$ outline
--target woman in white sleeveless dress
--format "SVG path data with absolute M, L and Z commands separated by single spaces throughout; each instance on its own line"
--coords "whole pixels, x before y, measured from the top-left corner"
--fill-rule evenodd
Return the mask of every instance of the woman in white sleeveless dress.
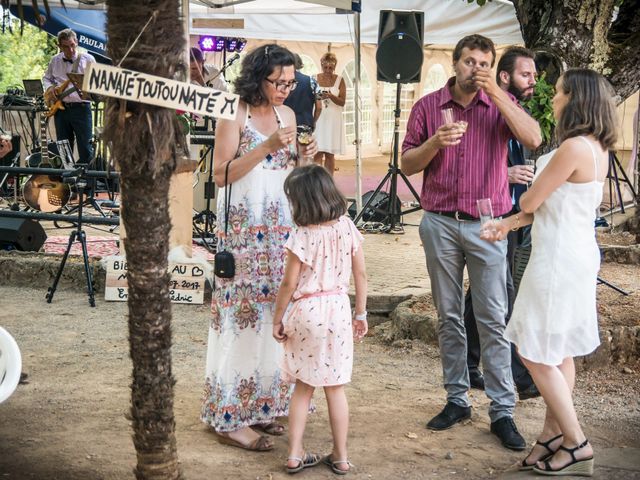
M 342 114 L 346 99 L 346 85 L 342 77 L 334 73 L 337 63 L 336 55 L 328 51 L 321 58 L 322 73 L 317 75 L 316 79 L 321 93 L 319 97 L 322 101 L 322 110 L 316 123 L 315 134 L 318 145 L 318 152 L 313 160 L 323 166 L 333 175 L 335 168 L 335 154 L 345 154 L 345 128 Z
M 243 60 L 241 72 L 234 82 L 234 90 L 240 97 L 235 120 L 221 119 L 217 122 L 214 156 L 214 177 L 219 188 L 217 218 L 218 250 L 231 251 L 235 260 L 235 274 L 233 278 L 217 278 L 212 298 L 212 319 L 209 330 L 205 384 L 201 416 L 202 421 L 215 429 L 219 442 L 251 450 L 263 451 L 274 448 L 271 438 L 257 433 L 254 428 L 273 435 L 284 435 L 284 426 L 275 421 L 277 417 L 286 415 L 292 386 L 281 374 L 278 362 L 282 354 L 282 346 L 275 341 L 271 334 L 276 295 L 284 272 L 285 251 L 284 246 L 293 225 L 288 201 L 284 193 L 284 180 L 297 162 L 295 113 L 283 103 L 291 90 L 295 88 L 294 56 L 285 48 L 275 45 L 264 45 L 247 54 Z M 318 151 L 313 140 L 300 154 L 312 156 Z M 229 207 L 225 212 L 225 192 L 231 188 Z M 225 233 L 225 216 L 228 212 L 228 229 Z
M 505 331 L 505 337 L 516 345 L 525 365 L 530 372 L 547 406 L 543 427 L 532 450 L 520 465 L 520 470 L 531 470 L 544 475 L 593 475 L 593 451 L 580 426 L 572 400 L 575 372 L 573 357 L 592 353 L 599 344 L 596 304 L 597 273 L 600 265 L 600 255 L 595 236 L 595 217 L 602 199 L 603 180 L 608 171 L 608 149 L 613 147 L 616 137 L 616 111 L 606 80 L 596 72 L 586 69 L 571 69 L 564 73 L 557 82 L 553 105 L 559 148 L 538 159 L 535 179 L 531 187 L 520 199 L 521 213 L 496 221 L 496 229 L 485 237 L 488 241 L 504 238 L 508 232 L 532 223 L 532 250 L 530 259 L 522 279 L 511 319 Z

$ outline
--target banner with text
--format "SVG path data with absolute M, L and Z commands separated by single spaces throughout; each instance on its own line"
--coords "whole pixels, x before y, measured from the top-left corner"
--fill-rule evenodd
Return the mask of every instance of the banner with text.
M 205 271 L 198 263 L 169 263 L 168 270 L 171 276 L 169 284 L 169 292 L 172 303 L 204 304 L 205 279 Z M 127 262 L 125 256 L 111 256 L 106 259 L 107 263 L 105 289 L 105 301 L 127 301 L 128 295 L 127 272 Z
M 108 96 L 168 108 L 219 118 L 235 119 L 239 97 L 234 94 L 192 84 L 169 79 L 102 64 L 92 63 L 87 68 L 84 74 L 82 89 L 85 92 Z

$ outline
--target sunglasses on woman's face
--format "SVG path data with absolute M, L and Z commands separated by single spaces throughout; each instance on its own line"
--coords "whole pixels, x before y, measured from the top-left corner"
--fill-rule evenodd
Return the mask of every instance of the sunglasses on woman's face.
M 283 82 L 271 80 L 267 78 L 265 78 L 265 80 L 274 86 L 276 90 L 284 94 L 287 90 L 292 91 L 297 87 L 298 82 L 294 80 L 290 82 Z

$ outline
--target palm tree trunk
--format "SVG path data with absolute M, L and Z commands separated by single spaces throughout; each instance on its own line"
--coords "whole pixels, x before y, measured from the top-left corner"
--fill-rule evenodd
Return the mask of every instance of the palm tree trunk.
M 181 479 L 178 461 L 173 410 L 173 388 L 175 381 L 172 375 L 171 352 L 171 310 L 167 264 L 170 224 L 168 197 L 171 176 L 184 145 L 184 138 L 177 124 L 175 111 L 116 99 L 107 99 L 105 120 L 105 136 L 111 147 L 112 157 L 120 167 L 121 177 L 122 218 L 127 235 L 125 247 L 128 265 L 129 308 L 129 331 L 130 353 L 133 365 L 131 418 L 137 455 L 136 475 L 137 479 Z M 179 14 L 179 0 L 107 0 L 107 30 L 110 56 L 116 66 L 134 43 L 121 67 L 173 79 L 181 62 L 184 48 L 183 28 Z M 135 39 L 150 19 L 149 23 L 136 43 Z

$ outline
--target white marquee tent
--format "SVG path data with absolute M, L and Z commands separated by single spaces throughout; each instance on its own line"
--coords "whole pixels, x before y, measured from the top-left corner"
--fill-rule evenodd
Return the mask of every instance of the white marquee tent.
M 263 41 L 293 42 L 297 46 L 307 47 L 315 43 L 323 46 L 341 44 L 348 49 L 353 48 L 357 62 L 354 86 L 357 94 L 360 64 L 375 72 L 375 65 L 370 65 L 378 35 L 379 12 L 383 9 L 424 11 L 424 44 L 428 51 L 435 52 L 444 48 L 448 50 L 463 36 L 470 33 L 480 33 L 492 38 L 496 44 L 501 45 L 523 43 L 513 4 L 506 0 L 494 0 L 481 7 L 474 3 L 469 4 L 463 0 L 395 0 L 391 2 L 379 0 L 360 0 L 361 13 L 350 13 L 351 0 L 182 0 L 186 30 L 195 38 L 202 34 L 248 38 L 252 43 Z M 104 0 L 64 0 L 68 8 L 104 9 Z M 356 147 L 356 166 L 359 179 L 360 153 Z M 360 45 L 369 55 L 360 58 Z M 359 136 L 359 126 L 356 116 L 355 135 Z M 630 145 L 622 145 L 622 149 L 630 149 Z M 634 172 L 632 167 L 627 172 Z
M 379 12 L 383 9 L 424 11 L 424 43 L 428 46 L 451 46 L 467 33 L 480 33 L 489 36 L 498 44 L 522 43 L 522 39 L 512 3 L 505 0 L 495 0 L 482 7 L 459 0 L 396 0 L 392 2 L 377 0 L 363 0 L 359 2 L 361 13 L 352 13 L 352 0 L 182 0 L 183 10 L 185 14 L 185 28 L 192 36 L 207 35 L 242 37 L 249 39 L 277 41 L 329 43 L 352 45 L 355 53 L 356 74 L 353 83 L 355 93 L 354 98 L 359 99 L 358 88 L 360 73 L 360 47 L 363 43 L 369 47 L 369 65 L 378 39 Z M 356 101 L 354 126 L 357 187 L 357 199 L 361 199 L 360 182 L 360 102 Z M 104 0 L 66 0 L 65 5 L 69 8 L 105 9 Z
M 335 14 L 335 9 L 328 9 L 293 0 L 252 0 L 234 6 L 222 8 L 208 8 L 195 4 L 191 6 L 190 19 L 190 33 L 245 37 L 256 39 L 287 40 L 350 43 L 355 41 L 353 31 L 353 16 L 346 14 Z M 377 44 L 379 13 L 381 9 L 425 11 L 424 40 L 425 45 L 454 45 L 463 36 L 469 33 L 480 33 L 488 36 L 498 44 L 522 43 L 522 39 L 513 4 L 504 0 L 495 0 L 482 7 L 459 0 L 396 0 L 392 2 L 380 0 L 362 0 L 360 19 L 360 42 L 364 44 Z M 203 18 L 214 20 L 243 20 L 243 28 L 194 28 L 193 20 Z

